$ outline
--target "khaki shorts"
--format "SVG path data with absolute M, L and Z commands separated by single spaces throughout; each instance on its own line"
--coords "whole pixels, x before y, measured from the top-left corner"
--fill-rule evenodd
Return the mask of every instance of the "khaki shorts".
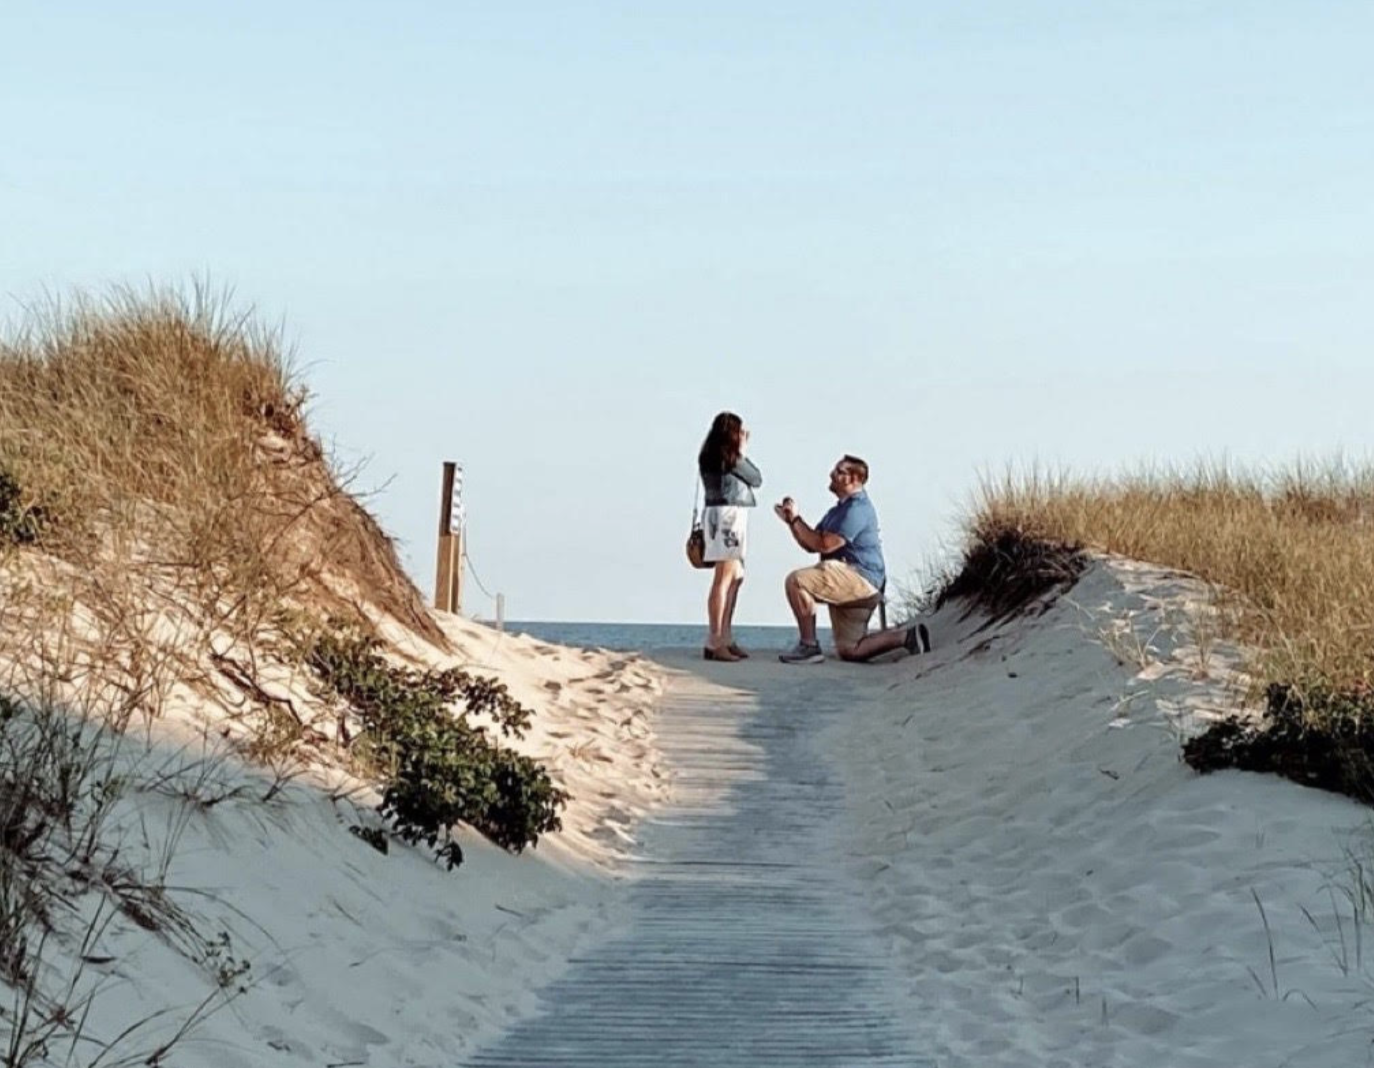
M 828 606 L 831 622 L 833 638 L 837 651 L 852 648 L 867 632 L 869 621 L 880 600 L 880 592 L 851 565 L 837 560 L 825 560 L 816 565 L 794 571 L 789 577 L 815 600 Z

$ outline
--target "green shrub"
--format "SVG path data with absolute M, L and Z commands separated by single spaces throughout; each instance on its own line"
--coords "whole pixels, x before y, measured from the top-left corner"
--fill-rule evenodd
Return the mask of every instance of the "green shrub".
M 42 510 L 36 506 L 24 504 L 19 484 L 9 472 L 0 467 L 0 543 L 29 544 L 37 540 L 40 532 L 43 518 Z
M 361 720 L 367 747 L 385 782 L 379 812 L 389 820 L 396 835 L 410 843 L 426 842 L 451 869 L 462 862 L 462 851 L 451 835 L 452 825 L 463 821 L 505 849 L 517 852 L 536 844 L 540 834 L 560 829 L 559 811 L 568 799 L 538 762 L 496 744 L 485 727 L 470 720 L 473 715 L 489 716 L 505 736 L 522 738 L 532 714 L 511 697 L 502 683 L 457 669 L 423 672 L 390 666 L 378 653 L 379 641 L 350 630 L 335 630 L 313 637 L 304 648 L 305 660 L 334 695 L 348 704 Z
M 1203 773 L 1226 768 L 1275 773 L 1305 785 L 1344 794 L 1368 804 L 1374 803 L 1374 697 L 1367 688 L 1341 691 L 1315 686 L 1301 691 L 1289 685 L 1274 683 L 1267 688 L 1264 718 L 1259 724 L 1231 715 L 1185 743 L 1182 756 L 1191 767 Z

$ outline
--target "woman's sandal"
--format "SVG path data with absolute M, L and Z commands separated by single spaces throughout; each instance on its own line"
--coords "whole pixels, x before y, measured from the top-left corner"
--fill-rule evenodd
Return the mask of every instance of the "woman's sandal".
M 723 650 L 715 650 L 709 647 L 703 647 L 703 659 L 710 661 L 731 662 L 735 662 L 742 658 L 736 655 L 729 649 Z
M 739 659 L 748 659 L 750 654 L 734 643 L 730 643 L 727 648 L 729 652 Z

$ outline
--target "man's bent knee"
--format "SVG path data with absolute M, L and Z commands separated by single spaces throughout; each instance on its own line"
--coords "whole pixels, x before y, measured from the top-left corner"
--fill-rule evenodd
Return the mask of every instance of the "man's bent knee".
M 872 609 L 863 604 L 859 606 L 831 606 L 830 612 L 833 640 L 838 655 L 844 660 L 861 660 L 866 659 L 859 651 L 867 632 Z

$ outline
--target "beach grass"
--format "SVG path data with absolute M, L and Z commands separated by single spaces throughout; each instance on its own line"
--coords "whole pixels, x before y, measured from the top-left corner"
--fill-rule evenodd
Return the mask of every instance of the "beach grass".
M 1115 554 L 1192 574 L 1209 585 L 1220 635 L 1241 647 L 1254 690 L 1247 698 L 1264 700 L 1267 722 L 1260 728 L 1237 720 L 1222 724 L 1185 746 L 1185 758 L 1201 771 L 1229 765 L 1267 770 L 1374 801 L 1374 681 L 1374 465 L 1333 458 L 1322 462 L 1301 461 L 1273 469 L 1244 469 L 1222 461 L 1201 462 L 1188 469 L 1145 469 L 1117 477 L 1084 477 L 1036 470 L 983 480 L 970 513 L 963 566 L 945 582 L 942 595 L 971 598 L 996 611 L 1014 607 L 1041 590 L 1071 581 L 1084 552 Z
M 1363 691 L 1374 681 L 1374 464 L 1351 464 L 1337 458 L 1323 463 L 1299 462 L 1273 470 L 1244 470 L 1222 462 L 1204 462 L 1185 470 L 1156 469 L 1114 478 L 1084 478 L 1038 471 L 983 481 L 969 526 L 970 551 L 1018 540 L 1112 553 L 1188 572 L 1210 584 L 1231 636 L 1251 650 L 1254 677 L 1298 686 Z
M 188 289 L 114 290 L 99 298 L 81 294 L 31 307 L 0 339 L 0 474 L 3 478 L 3 531 L 74 567 L 69 579 L 89 588 L 81 599 L 109 616 L 109 630 L 136 618 L 151 589 L 200 606 L 213 626 L 249 638 L 284 600 L 327 597 L 338 579 L 351 580 L 409 626 L 441 641 L 384 533 L 348 491 L 352 473 L 339 469 L 306 426 L 304 389 L 295 379 L 279 331 L 262 327 L 251 312 L 235 310 L 229 297 L 199 285 Z

